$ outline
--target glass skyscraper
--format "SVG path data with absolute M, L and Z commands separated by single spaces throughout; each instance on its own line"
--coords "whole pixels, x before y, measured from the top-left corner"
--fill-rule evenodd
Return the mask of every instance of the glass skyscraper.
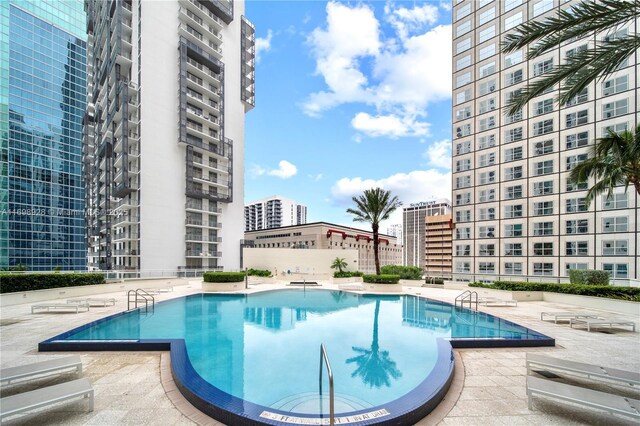
M 82 125 L 86 107 L 86 16 L 81 1 L 8 0 L 0 2 L 0 55 L 2 64 L 0 82 L 0 268 L 11 268 L 22 264 L 29 270 L 85 270 L 86 266 L 84 192 L 82 176 Z

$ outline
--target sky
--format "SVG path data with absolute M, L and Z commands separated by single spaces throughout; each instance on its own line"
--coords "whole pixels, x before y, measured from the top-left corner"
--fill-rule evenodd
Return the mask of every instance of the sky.
M 245 204 L 274 194 L 289 198 L 308 207 L 308 222 L 323 221 L 367 230 L 370 225 L 354 222 L 346 210 L 354 205 L 351 197 L 361 195 L 365 189 L 380 187 L 390 191 L 406 206 L 416 202 L 451 197 L 451 80 L 452 70 L 451 1 L 305 1 L 247 0 L 245 14 L 256 26 L 256 107 L 245 115 Z M 383 234 L 389 224 L 402 224 L 402 207 L 380 226 Z

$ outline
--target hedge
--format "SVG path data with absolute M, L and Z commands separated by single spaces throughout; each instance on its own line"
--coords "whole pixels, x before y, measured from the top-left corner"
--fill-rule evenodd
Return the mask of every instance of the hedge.
M 239 282 L 244 281 L 245 277 L 245 272 L 205 272 L 203 275 L 204 282 L 216 283 L 229 282 Z
M 105 283 L 105 276 L 101 273 L 20 273 L 16 274 L 0 273 L 0 293 L 7 293 L 57 288 L 70 287 L 101 284 Z
M 605 285 L 586 285 L 564 284 L 541 283 L 496 281 L 492 284 L 478 283 L 472 283 L 468 285 L 471 287 L 477 287 L 513 291 L 539 291 L 601 297 L 640 302 L 640 287 L 621 287 Z
M 380 271 L 382 275 L 399 275 L 400 279 L 415 280 L 421 280 L 423 275 L 423 270 L 416 266 L 389 265 L 384 265 L 386 266 L 382 266 Z
M 272 275 L 270 270 L 249 269 L 248 269 L 247 274 L 250 276 L 269 277 Z
M 363 275 L 363 282 L 367 283 L 388 284 L 397 284 L 400 279 L 400 275 L 386 274 L 382 274 L 380 275 Z
M 609 285 L 609 273 L 604 271 L 598 270 L 580 270 L 572 269 L 569 271 L 570 277 L 570 283 L 573 284 L 603 285 Z
M 344 278 L 357 277 L 361 277 L 365 274 L 364 273 L 357 271 L 345 271 L 339 272 L 341 271 L 335 271 L 333 275 L 334 278 Z

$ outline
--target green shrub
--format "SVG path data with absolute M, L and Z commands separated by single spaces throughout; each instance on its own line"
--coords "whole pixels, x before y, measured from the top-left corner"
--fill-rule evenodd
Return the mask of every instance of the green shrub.
M 244 281 L 245 277 L 244 272 L 205 272 L 203 275 L 204 282 L 216 283 L 231 282 L 240 282 Z
M 397 284 L 401 278 L 399 275 L 387 274 L 382 274 L 380 275 L 363 275 L 363 281 L 366 283 L 391 284 Z
M 601 297 L 640 302 L 640 287 L 621 287 L 605 285 L 587 285 L 565 284 L 542 283 L 514 282 L 497 281 L 491 284 L 481 283 L 473 283 L 468 285 L 471 287 L 477 287 L 513 291 L 540 291 L 569 294 Z
M 609 285 L 609 273 L 604 271 L 596 270 L 578 270 L 572 269 L 569 271 L 570 275 L 570 283 L 573 284 L 600 285 Z
M 103 273 L 34 273 L 14 274 L 0 273 L 0 293 L 7 293 L 47 289 L 102 284 L 106 282 Z
M 333 275 L 334 278 L 343 278 L 358 277 L 362 277 L 364 274 L 362 272 L 356 271 L 345 271 L 339 272 L 341 271 L 335 271 Z
M 421 268 L 414 266 L 390 265 L 386 265 L 381 267 L 381 271 L 380 271 L 382 275 L 399 275 L 400 279 L 415 280 L 422 280 L 423 271 Z
M 269 277 L 273 276 L 272 275 L 270 270 L 249 269 L 248 269 L 247 274 L 250 276 Z

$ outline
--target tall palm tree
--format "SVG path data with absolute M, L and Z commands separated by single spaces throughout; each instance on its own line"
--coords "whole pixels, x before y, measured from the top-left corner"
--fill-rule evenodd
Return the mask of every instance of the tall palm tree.
M 344 268 L 345 270 L 348 266 L 348 265 L 344 258 L 342 258 L 336 257 L 333 262 L 331 266 L 332 269 L 338 269 L 339 272 L 342 273 Z
M 568 9 L 559 9 L 556 15 L 540 21 L 529 21 L 516 27 L 514 32 L 507 35 L 502 45 L 502 53 L 509 53 L 528 46 L 527 60 L 535 59 L 555 49 L 571 39 L 591 36 L 595 33 L 611 33 L 616 29 L 640 17 L 640 0 L 601 0 L 597 2 L 590 0 L 575 5 Z M 515 114 L 533 98 L 560 83 L 560 92 L 557 100 L 559 104 L 565 104 L 593 82 L 601 80 L 614 73 L 628 57 L 640 47 L 640 35 L 631 30 L 625 34 L 617 33 L 615 37 L 611 36 L 597 41 L 594 46 L 578 52 L 567 58 L 565 63 L 556 66 L 542 78 L 535 80 L 527 86 L 507 104 L 508 114 Z
M 380 265 L 378 252 L 379 244 L 378 238 L 380 222 L 389 218 L 390 214 L 402 205 L 396 196 L 392 196 L 390 191 L 379 188 L 373 188 L 364 191 L 363 195 L 351 197 L 357 207 L 356 209 L 349 208 L 346 212 L 355 216 L 353 222 L 367 222 L 371 224 L 373 233 L 374 255 L 376 274 L 380 276 Z
M 618 133 L 610 131 L 608 136 L 599 139 L 597 144 L 591 147 L 588 159 L 575 166 L 570 172 L 569 179 L 575 183 L 582 183 L 587 181 L 589 177 L 594 177 L 597 181 L 587 193 L 585 199 L 587 207 L 597 195 L 606 192 L 611 198 L 615 186 L 624 185 L 626 191 L 631 184 L 640 197 L 640 124 L 635 128 L 635 134 L 629 131 Z

